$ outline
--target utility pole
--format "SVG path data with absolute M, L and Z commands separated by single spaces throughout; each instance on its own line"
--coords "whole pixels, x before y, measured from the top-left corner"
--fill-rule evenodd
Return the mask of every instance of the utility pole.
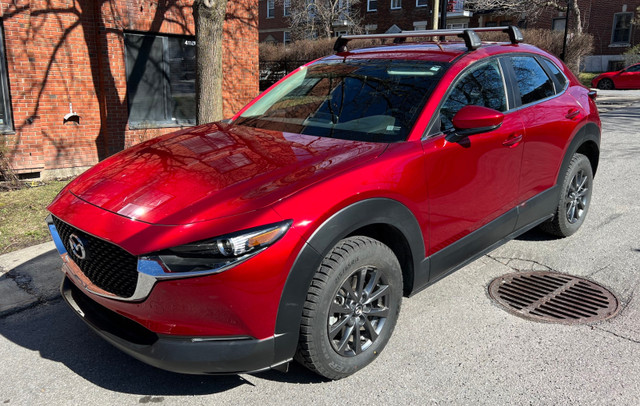
M 438 30 L 439 14 L 439 10 L 440 0 L 433 0 L 433 4 L 432 13 L 433 13 L 432 18 L 433 23 L 432 24 L 432 29 L 436 30 L 437 28 Z
M 446 29 L 447 25 L 446 23 L 447 17 L 448 0 L 441 0 L 440 5 L 440 15 L 441 13 L 440 20 L 440 24 L 439 24 L 442 29 Z
M 567 3 L 566 13 L 565 18 L 565 28 L 563 42 L 563 49 L 560 58 L 563 62 L 565 61 L 568 32 L 570 19 L 569 18 L 570 11 L 573 5 L 573 0 L 568 0 Z

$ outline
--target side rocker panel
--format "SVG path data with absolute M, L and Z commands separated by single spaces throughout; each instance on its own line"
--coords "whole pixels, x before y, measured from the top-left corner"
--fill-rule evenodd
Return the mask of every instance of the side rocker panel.
M 281 298 L 276 322 L 275 337 L 275 363 L 292 358 L 297 346 L 303 307 L 311 281 L 324 256 L 344 237 L 365 226 L 375 224 L 386 224 L 395 227 L 406 237 L 410 248 L 414 272 L 414 286 L 420 286 L 428 280 L 428 268 L 424 266 L 425 248 L 419 224 L 411 211 L 398 201 L 382 198 L 361 201 L 342 209 L 327 220 L 315 231 L 297 257 L 287 279 Z

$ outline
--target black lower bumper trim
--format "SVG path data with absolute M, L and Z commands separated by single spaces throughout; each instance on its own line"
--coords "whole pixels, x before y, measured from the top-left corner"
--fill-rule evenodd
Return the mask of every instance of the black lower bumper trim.
M 65 276 L 61 286 L 62 297 L 95 332 L 120 350 L 143 362 L 162 369 L 180 373 L 193 374 L 221 374 L 255 372 L 273 367 L 289 360 L 274 360 L 274 338 L 259 340 L 248 337 L 191 337 L 158 335 L 139 324 L 100 305 L 89 298 Z

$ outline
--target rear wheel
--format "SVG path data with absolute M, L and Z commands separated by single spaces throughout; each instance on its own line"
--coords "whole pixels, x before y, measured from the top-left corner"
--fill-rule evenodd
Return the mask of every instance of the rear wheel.
M 591 198 L 593 179 L 593 174 L 590 162 L 586 156 L 578 153 L 574 154 L 565 174 L 561 188 L 560 196 L 557 208 L 553 219 L 541 225 L 542 229 L 551 234 L 562 237 L 570 236 L 578 230 L 584 221 L 587 214 Z
M 606 90 L 610 90 L 615 88 L 614 84 L 612 80 L 607 78 L 605 78 L 599 81 L 597 86 L 599 89 Z
M 355 236 L 340 241 L 324 259 L 314 277 L 305 302 L 300 332 L 300 341 L 295 359 L 311 370 L 329 379 L 341 379 L 358 371 L 373 361 L 386 345 L 394 329 L 399 312 L 402 296 L 402 273 L 397 259 L 391 249 L 377 240 L 362 236 Z

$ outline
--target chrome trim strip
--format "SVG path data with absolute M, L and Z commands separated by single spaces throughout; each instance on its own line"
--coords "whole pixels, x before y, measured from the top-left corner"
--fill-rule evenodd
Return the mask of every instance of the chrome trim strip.
M 52 215 L 50 214 L 46 217 L 46 222 L 56 248 L 60 254 L 60 255 L 67 254 L 67 251 L 53 222 Z
M 138 274 L 138 279 L 136 285 L 136 289 L 133 295 L 127 298 L 115 295 L 99 287 L 89 280 L 74 261 L 69 256 L 67 252 L 66 254 L 61 255 L 63 262 L 62 270 L 78 287 L 92 294 L 105 298 L 128 302 L 141 301 L 147 297 L 155 284 L 156 280 L 148 276 L 142 274 Z

